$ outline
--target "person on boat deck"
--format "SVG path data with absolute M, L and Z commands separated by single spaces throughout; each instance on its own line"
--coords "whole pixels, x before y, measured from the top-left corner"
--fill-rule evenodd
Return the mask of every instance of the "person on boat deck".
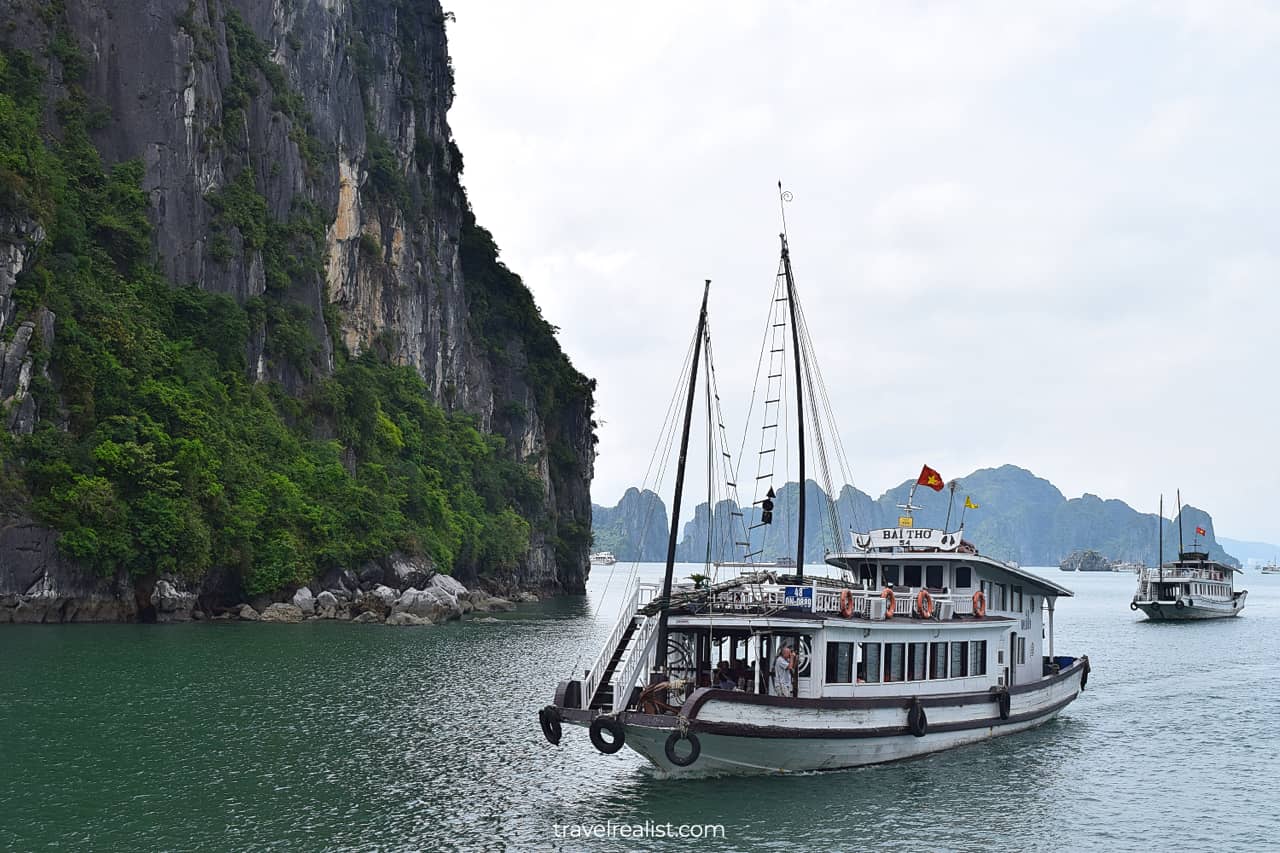
M 795 656 L 790 644 L 784 644 L 774 660 L 773 667 L 773 676 L 775 695 L 789 697 L 793 695 L 793 687 L 792 672 L 794 668 Z
M 735 690 L 737 687 L 737 682 L 730 669 L 728 660 L 722 660 L 718 665 L 713 678 L 713 686 L 718 689 L 727 690 Z

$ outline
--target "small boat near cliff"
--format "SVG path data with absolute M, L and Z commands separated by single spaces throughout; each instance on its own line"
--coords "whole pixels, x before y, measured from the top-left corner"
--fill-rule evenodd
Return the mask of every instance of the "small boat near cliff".
M 617 558 L 612 552 L 606 551 L 591 554 L 589 557 L 589 562 L 594 565 L 613 565 L 617 563 Z
M 1181 512 L 1179 508 L 1178 520 L 1179 536 L 1179 556 L 1176 561 L 1165 563 L 1161 554 L 1156 568 L 1145 568 L 1139 572 L 1137 586 L 1130 604 L 1131 610 L 1144 612 L 1149 620 L 1162 621 L 1202 620 L 1237 616 L 1244 608 L 1248 591 L 1234 589 L 1234 575 L 1241 570 L 1209 558 L 1208 550 L 1199 550 L 1199 538 L 1206 530 L 1197 526 L 1192 550 L 1182 549 Z M 1161 500 L 1161 521 L 1163 526 L 1163 513 Z
M 565 725 L 587 728 L 591 743 L 603 754 L 630 748 L 667 774 L 749 774 L 839 769 L 900 760 L 1022 731 L 1052 719 L 1084 691 L 1090 672 L 1089 658 L 1057 655 L 1054 636 L 1055 602 L 1071 591 L 1019 567 L 983 555 L 957 531 L 913 527 L 910 494 L 898 527 L 839 533 L 833 505 L 821 508 L 826 531 L 844 542 L 824 557 L 834 576 L 805 576 L 805 490 L 799 489 L 794 529 L 795 559 L 792 573 L 744 568 L 757 548 L 753 536 L 773 527 L 773 485 L 745 511 L 733 511 L 744 532 L 735 544 L 751 550 L 742 561 L 722 561 L 714 568 L 722 574 L 682 585 L 672 583 L 677 527 L 672 524 L 663 585 L 630 581 L 619 618 L 590 666 L 562 681 L 538 717 L 545 737 L 558 745 Z M 797 300 L 785 233 L 779 278 L 765 349 L 781 352 L 778 329 L 789 325 L 796 378 L 789 392 L 808 391 L 815 432 L 824 419 L 813 398 L 826 399 Z M 705 291 L 692 356 L 671 519 L 679 518 L 699 360 L 710 351 Z M 805 483 L 805 403 L 798 399 L 799 483 Z M 781 396 L 766 388 L 765 435 L 778 433 L 767 408 Z M 770 383 L 781 377 L 780 358 L 767 367 Z M 708 449 L 709 468 L 729 451 Z M 764 467 L 779 453 L 761 444 Z M 921 474 L 920 483 L 940 490 L 942 484 Z M 707 412 L 713 409 L 713 384 L 708 381 Z

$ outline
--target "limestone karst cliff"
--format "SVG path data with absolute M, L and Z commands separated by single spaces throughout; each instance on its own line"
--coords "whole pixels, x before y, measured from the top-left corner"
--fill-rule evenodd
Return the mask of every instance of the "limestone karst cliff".
M 977 545 L 982 553 L 1032 566 L 1052 566 L 1077 549 L 1091 549 L 1112 560 L 1157 564 L 1161 546 L 1156 534 L 1162 530 L 1164 558 L 1173 559 L 1180 547 L 1178 524 L 1167 517 L 1161 524 L 1154 513 L 1143 513 L 1116 499 L 1104 500 L 1090 493 L 1068 500 L 1053 484 L 1018 466 L 1008 465 L 980 470 L 961 477 L 954 505 L 948 493 L 918 489 L 913 500 L 921 508 L 915 515 L 916 526 L 956 529 L 960 524 L 964 498 L 968 494 L 980 509 L 964 512 L 965 538 Z M 749 533 L 750 548 L 766 560 L 794 557 L 798 488 L 793 481 L 778 488 L 772 526 L 756 526 L 758 510 L 748 506 L 739 518 L 732 502 L 720 501 L 712 513 L 705 502 L 695 506 L 693 517 L 684 523 L 675 557 L 682 562 L 703 562 L 709 550 L 712 560 L 741 559 L 744 524 L 752 527 Z M 848 531 L 895 526 L 913 481 L 904 482 L 874 499 L 854 486 L 844 485 L 834 502 L 841 538 L 834 538 L 824 517 L 829 498 L 813 480 L 807 482 L 806 563 L 822 563 L 827 551 L 848 547 Z M 635 553 L 639 542 L 661 539 L 666 530 L 650 531 L 652 522 L 622 508 L 640 496 L 631 489 L 617 507 L 596 508 L 597 540 L 606 539 L 616 554 Z M 1181 513 L 1182 544 L 1205 549 L 1217 561 L 1239 565 L 1216 538 L 1213 518 L 1205 511 L 1187 504 Z M 659 496 L 648 493 L 656 507 L 650 514 L 664 520 L 666 509 Z M 640 560 L 660 560 L 666 556 L 646 550 Z M 1193 536 L 1197 527 L 1207 531 L 1203 537 Z
M 523 544 L 516 560 L 487 560 L 479 543 L 488 528 L 444 530 L 433 552 L 435 515 L 405 485 L 395 509 L 408 517 L 383 550 L 420 545 L 446 569 L 499 588 L 578 592 L 585 581 L 594 444 L 591 382 L 572 367 L 521 280 L 500 261 L 494 238 L 476 222 L 461 182 L 462 156 L 446 122 L 455 87 L 446 36 L 449 13 L 424 0 L 156 0 L 143 4 L 90 0 L 0 0 L 0 46 L 10 125 L 0 157 L 0 387 L 7 430 L 5 467 L 0 595 L 83 585 L 65 544 L 103 535 L 103 525 L 78 527 L 85 489 L 99 486 L 131 513 L 141 504 L 126 495 L 136 482 L 104 462 L 101 440 L 108 383 L 76 357 L 116 358 L 114 347 L 161 335 L 244 373 L 223 388 L 233 401 L 257 392 L 311 460 L 336 441 L 335 463 L 373 492 L 379 474 L 404 463 L 441 489 L 463 529 L 472 519 L 463 504 Z M 325 540 L 308 516 L 256 546 L 222 542 L 218 521 L 236 484 L 219 481 L 220 494 L 177 495 L 181 526 L 211 541 L 189 564 L 155 567 L 212 597 L 239 583 L 237 573 L 272 549 L 293 552 Z M 136 282 L 154 273 L 180 296 L 147 331 L 111 341 L 111 326 L 80 296 L 70 297 L 59 265 L 73 257 Z M 452 418 L 441 430 L 501 437 L 446 471 L 424 438 L 413 456 L 415 404 L 383 368 L 412 368 L 414 391 Z M 124 558 L 97 566 L 99 594 L 118 597 L 149 572 Z M 295 583 L 308 565 L 320 572 L 339 557 L 285 559 L 289 571 L 259 574 L 258 590 L 279 578 Z M 30 474 L 56 454 L 74 470 L 60 481 Z M 145 537 L 123 530 L 135 553 L 156 553 Z M 139 382 L 155 367 L 119 358 Z M 65 211 L 80 207 L 86 222 L 68 229 Z M 357 396 L 372 396 L 364 434 Z M 147 222 L 128 219 L 135 200 Z M 244 566 L 214 565 L 229 553 Z M 233 333 L 213 333 L 215 317 Z M 64 532 L 61 551 L 49 527 Z M 525 489 L 524 471 L 541 494 Z M 67 439 L 42 437 L 52 427 Z

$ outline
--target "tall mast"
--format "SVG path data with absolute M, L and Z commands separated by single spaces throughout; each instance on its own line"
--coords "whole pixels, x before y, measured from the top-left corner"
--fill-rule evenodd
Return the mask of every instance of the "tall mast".
M 804 548 L 806 501 L 805 444 L 804 419 L 804 403 L 800 344 L 794 284 L 787 239 L 785 232 L 780 236 L 782 246 L 781 252 L 785 275 L 792 330 L 795 376 L 795 396 L 797 409 L 799 482 L 798 521 L 796 568 L 798 577 L 803 579 L 804 567 Z
M 1163 581 L 1163 494 L 1160 495 L 1158 529 L 1158 557 L 1159 577 L 1162 585 Z
M 1179 489 L 1176 493 L 1178 505 L 1178 515 L 1177 515 L 1179 539 L 1179 559 L 1181 561 L 1184 550 L 1182 526 L 1181 522 L 1182 506 Z
M 710 280 L 706 280 L 696 333 L 682 433 L 673 501 L 664 580 L 662 606 L 660 613 L 657 640 L 658 663 L 665 672 L 668 638 L 668 621 L 681 505 L 692 416 L 697 387 L 698 368 L 705 331 Z

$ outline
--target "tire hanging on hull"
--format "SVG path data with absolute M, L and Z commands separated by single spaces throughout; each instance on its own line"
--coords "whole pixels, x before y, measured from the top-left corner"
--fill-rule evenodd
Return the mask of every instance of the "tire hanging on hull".
M 553 745 L 559 745 L 562 735 L 561 717 L 558 709 L 553 706 L 547 706 L 539 710 L 539 719 L 541 730 L 548 741 Z
M 598 716 L 592 722 L 589 729 L 589 738 L 598 751 L 604 754 L 613 754 L 621 750 L 625 743 L 625 730 L 623 726 L 615 717 L 607 716 Z M 607 740 L 602 733 L 607 730 L 612 738 Z
M 911 734 L 917 738 L 922 737 L 927 733 L 928 725 L 927 716 L 923 706 L 918 698 L 915 698 L 908 712 L 907 722 Z
M 695 733 L 691 732 L 672 731 L 666 739 L 664 745 L 664 752 L 669 762 L 678 767 L 687 767 L 693 764 L 700 755 L 701 748 L 700 741 Z M 681 740 L 687 740 L 692 750 L 686 755 L 680 756 L 675 747 Z

